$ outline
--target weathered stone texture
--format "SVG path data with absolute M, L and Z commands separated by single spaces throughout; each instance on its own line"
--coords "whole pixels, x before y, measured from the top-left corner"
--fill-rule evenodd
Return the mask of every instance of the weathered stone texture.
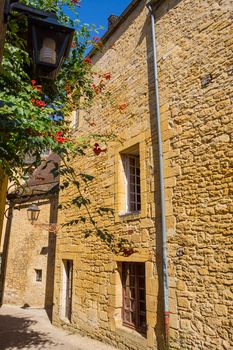
M 162 129 L 163 140 L 169 272 L 170 334 L 171 349 L 229 349 L 233 346 L 231 317 L 232 313 L 232 228 L 232 145 L 232 86 L 233 80 L 232 1 L 173 0 L 164 2 L 156 12 L 156 25 Z M 117 137 L 109 143 L 107 152 L 97 156 L 90 151 L 85 159 L 72 163 L 77 169 L 95 176 L 87 191 L 91 200 L 90 211 L 98 226 L 108 230 L 116 238 L 123 237 L 134 243 L 137 253 L 128 258 L 132 261 L 145 261 L 148 274 L 152 265 L 151 278 L 152 287 L 147 284 L 147 320 L 148 324 L 147 339 L 121 326 L 121 291 L 119 279 L 120 261 L 99 238 L 93 236 L 84 239 L 84 226 L 72 227 L 58 234 L 56 269 L 54 322 L 113 344 L 120 349 L 139 349 L 160 348 L 163 342 L 162 301 L 161 261 L 160 212 L 159 200 L 157 139 L 154 120 L 155 116 L 151 35 L 148 11 L 143 0 L 137 7 L 107 41 L 105 50 L 94 57 L 96 71 L 100 73 L 111 72 L 112 78 L 106 85 L 106 96 L 97 95 L 93 105 L 85 115 L 96 124 L 92 126 L 83 118 L 78 136 L 89 132 L 114 133 Z M 118 152 L 139 142 L 143 187 L 142 199 L 144 204 L 140 215 L 119 216 L 118 205 L 122 192 L 119 183 Z M 62 263 L 64 259 L 74 260 L 72 323 L 61 321 L 61 289 Z M 115 208 L 115 215 L 101 218 L 96 213 L 95 208 L 101 206 Z M 77 213 L 73 210 L 63 210 L 60 216 L 60 222 L 76 219 Z M 61 194 L 61 202 L 74 195 L 75 190 L 71 188 Z
M 30 204 L 21 206 L 20 211 L 16 209 L 13 211 L 12 224 L 6 226 L 5 238 L 9 236 L 8 253 L 6 268 L 4 288 L 3 301 L 4 304 L 13 304 L 21 306 L 26 305 L 33 307 L 52 307 L 52 302 L 53 280 L 50 269 L 54 264 L 50 260 L 50 267 L 48 264 L 49 255 L 52 254 L 51 238 L 45 224 L 49 225 L 50 215 L 50 202 L 47 200 L 41 201 L 39 220 L 33 224 L 29 222 L 27 214 L 27 209 Z M 42 270 L 42 282 L 36 282 L 36 270 Z
M 233 64 L 232 19 L 233 2 L 229 1 L 198 1 L 192 6 L 190 1 L 180 1 L 178 5 L 164 15 L 165 5 L 159 9 L 158 14 L 162 19 L 158 21 L 157 31 L 159 62 L 159 78 L 161 104 L 166 106 L 167 123 L 177 132 L 169 138 L 169 154 L 179 149 L 179 154 L 169 156 L 170 165 L 180 167 L 180 174 L 177 174 L 171 202 L 176 222 L 176 234 L 169 238 L 168 253 L 170 260 L 170 270 L 177 281 L 176 292 L 179 320 L 178 329 L 180 340 L 180 347 L 190 349 L 220 349 L 231 348 L 233 339 L 230 319 L 232 315 L 231 302 L 228 295 L 232 281 L 232 272 L 229 259 L 232 253 L 232 234 L 233 230 L 232 211 L 232 126 L 232 115 L 233 77 L 231 73 Z M 172 252 L 181 248 L 184 254 L 176 257 Z M 206 85 L 202 87 L 202 79 L 209 76 L 210 78 Z

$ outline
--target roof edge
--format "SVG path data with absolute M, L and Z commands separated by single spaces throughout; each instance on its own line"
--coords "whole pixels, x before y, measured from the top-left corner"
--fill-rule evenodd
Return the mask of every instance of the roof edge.
M 114 24 L 115 25 L 112 25 L 102 37 L 101 40 L 101 42 L 106 43 L 107 41 L 112 35 L 120 26 L 129 16 L 139 4 L 142 1 L 140 0 L 133 0 L 127 7 L 123 12 L 118 18 Z M 92 57 L 97 53 L 99 52 L 97 48 L 96 50 L 95 46 L 89 53 L 87 56 Z

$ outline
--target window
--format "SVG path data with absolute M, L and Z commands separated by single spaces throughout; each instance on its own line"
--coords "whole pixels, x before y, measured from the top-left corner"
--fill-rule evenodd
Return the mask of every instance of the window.
M 139 212 L 141 209 L 141 203 L 140 172 L 140 166 L 139 149 L 138 145 L 137 145 L 121 155 L 124 172 L 125 201 L 124 210 L 125 213 L 130 213 Z
M 74 112 L 73 119 L 73 128 L 76 129 L 77 129 L 79 125 L 79 121 L 80 109 L 78 109 Z
M 71 260 L 63 260 L 63 279 L 62 298 L 62 317 L 64 317 L 70 321 L 71 321 L 72 313 L 72 298 L 73 270 L 73 261 Z
M 122 277 L 123 295 L 123 299 L 122 316 L 124 325 L 136 329 L 142 333 L 146 333 L 146 302 L 145 279 L 145 263 L 127 263 L 122 263 Z
M 51 150 L 49 149 L 44 150 L 41 154 L 41 158 L 43 159 L 47 159 L 51 153 Z
M 36 276 L 36 280 L 37 282 L 41 282 L 42 280 L 42 270 L 38 269 L 35 269 Z

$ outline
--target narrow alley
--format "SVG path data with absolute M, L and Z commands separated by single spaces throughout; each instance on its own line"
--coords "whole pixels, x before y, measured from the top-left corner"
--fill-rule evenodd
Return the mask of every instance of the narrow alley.
M 112 347 L 86 337 L 82 337 L 76 334 L 75 335 L 67 331 L 57 328 L 51 324 L 46 314 L 45 310 L 39 309 L 23 309 L 19 307 L 11 306 L 2 306 L 0 309 L 0 350 L 37 349 L 76 350 L 112 350 L 116 349 Z

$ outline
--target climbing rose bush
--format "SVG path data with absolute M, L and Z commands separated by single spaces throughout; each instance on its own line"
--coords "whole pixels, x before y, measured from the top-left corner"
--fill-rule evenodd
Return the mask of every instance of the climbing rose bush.
M 77 30 L 73 40 L 70 56 L 64 63 L 56 81 L 34 78 L 31 73 L 30 59 L 27 50 L 27 18 L 17 13 L 13 13 L 8 22 L 6 40 L 2 65 L 0 69 L 0 102 L 0 128 L 0 166 L 11 179 L 19 177 L 28 172 L 28 168 L 36 167 L 40 162 L 41 154 L 49 148 L 63 158 L 73 152 L 77 152 L 74 139 L 70 137 L 72 130 L 68 121 L 71 111 L 76 110 L 79 106 L 81 98 L 84 106 L 88 106 L 96 92 L 92 88 L 93 80 L 91 72 L 92 68 L 91 59 L 85 58 L 85 53 L 88 46 L 93 45 L 92 33 L 96 28 L 81 24 L 78 18 L 78 10 L 81 1 L 69 0 L 22 0 L 26 4 L 47 11 L 54 11 L 58 16 L 59 21 L 64 24 L 68 24 Z M 34 160 L 30 166 L 25 165 L 25 154 Z M 66 14 L 72 12 L 72 19 Z

